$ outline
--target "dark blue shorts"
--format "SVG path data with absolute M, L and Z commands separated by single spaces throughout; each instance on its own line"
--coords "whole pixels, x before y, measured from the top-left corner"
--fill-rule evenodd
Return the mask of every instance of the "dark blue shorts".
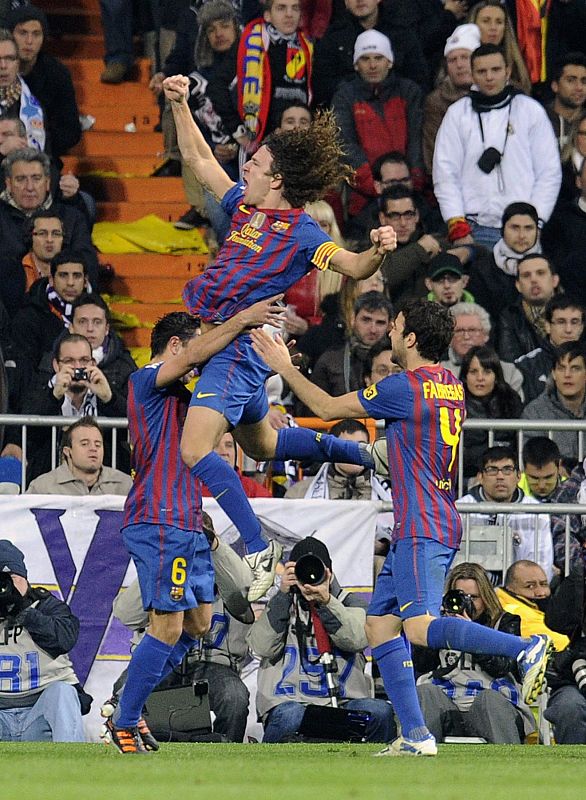
M 264 418 L 269 408 L 265 390 L 265 382 L 271 373 L 263 361 L 252 349 L 251 340 L 248 335 L 241 335 L 220 352 L 212 357 L 204 366 L 193 393 L 190 405 L 211 408 L 222 414 L 234 428 L 239 424 L 253 424 Z
M 367 613 L 373 616 L 393 615 L 404 619 L 428 614 L 439 617 L 446 576 L 457 551 L 432 539 L 414 538 L 396 540 L 387 556 L 381 572 L 377 578 L 372 598 Z
M 136 567 L 144 608 L 170 612 L 185 611 L 196 607 L 201 603 L 214 603 L 214 572 L 210 554 L 209 542 L 203 533 L 189 531 L 166 525 L 141 523 L 126 526 L 122 531 L 125 544 L 131 555 Z

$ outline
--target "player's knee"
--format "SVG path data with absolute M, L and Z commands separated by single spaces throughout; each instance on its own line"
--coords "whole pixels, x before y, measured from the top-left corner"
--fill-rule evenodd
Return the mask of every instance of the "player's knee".
M 426 616 L 421 616 L 404 620 L 403 624 L 403 628 L 410 643 L 419 646 L 427 646 L 427 632 L 431 618 Z
M 153 637 L 170 645 L 175 645 L 181 635 L 182 629 L 182 613 L 170 613 L 154 611 L 150 619 L 150 628 L 149 632 Z
M 210 620 L 206 619 L 194 619 L 185 620 L 183 628 L 189 636 L 195 639 L 204 637 L 210 631 Z
M 185 441 L 184 437 L 181 442 L 180 450 L 183 463 L 190 469 L 194 467 L 210 450 L 200 446 L 197 446 L 195 442 L 191 441 Z

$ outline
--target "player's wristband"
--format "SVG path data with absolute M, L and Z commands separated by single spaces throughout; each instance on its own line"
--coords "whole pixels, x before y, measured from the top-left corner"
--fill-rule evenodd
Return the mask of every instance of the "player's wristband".
M 472 230 L 471 227 L 464 217 L 455 217 L 448 220 L 447 224 L 448 226 L 448 237 L 451 242 L 464 238 L 472 234 Z

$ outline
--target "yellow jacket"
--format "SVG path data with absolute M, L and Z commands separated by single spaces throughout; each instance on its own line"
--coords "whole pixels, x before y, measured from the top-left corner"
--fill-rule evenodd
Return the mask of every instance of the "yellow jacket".
M 521 636 L 528 637 L 534 634 L 546 634 L 551 637 L 555 648 L 558 652 L 565 649 L 569 643 L 569 639 L 564 635 L 551 630 L 545 625 L 544 618 L 544 613 L 533 603 L 527 599 L 517 597 L 509 593 L 504 588 L 497 588 L 495 591 L 504 610 L 510 613 L 518 615 L 521 619 Z

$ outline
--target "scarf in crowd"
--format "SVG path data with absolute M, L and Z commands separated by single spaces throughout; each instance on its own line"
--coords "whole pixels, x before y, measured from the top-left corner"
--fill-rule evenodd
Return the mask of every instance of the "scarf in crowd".
M 52 205 L 53 201 L 50 191 L 41 205 L 34 209 L 23 210 L 16 202 L 8 190 L 9 189 L 4 189 L 0 195 L 0 199 L 2 200 L 12 207 L 18 210 L 26 216 L 29 217 L 34 213 L 40 210 L 47 210 Z
M 72 309 L 72 304 L 65 302 L 50 284 L 47 284 L 46 289 L 47 298 L 51 312 L 60 319 L 67 330 L 71 326 Z
M 523 300 L 522 305 L 525 316 L 530 324 L 534 327 L 539 335 L 540 336 L 545 339 L 547 338 L 545 312 L 545 305 L 532 305 Z
M 286 71 L 291 78 L 303 73 L 307 72 L 308 104 L 311 104 L 311 61 L 313 46 L 304 34 L 298 31 L 290 35 L 283 35 L 272 25 L 257 18 L 246 26 L 240 38 L 237 61 L 238 111 L 252 142 L 258 143 L 263 137 L 267 122 L 272 95 L 272 83 L 270 65 L 267 53 L 270 44 L 287 43 Z
M 504 108 L 510 105 L 514 96 L 523 93 L 514 86 L 507 84 L 501 92 L 495 95 L 491 96 L 486 95 L 475 89 L 471 89 L 469 93 L 471 100 L 473 110 L 478 113 L 487 112 Z
M 528 70 L 531 82 L 536 83 L 543 82 L 547 79 L 546 68 L 546 50 L 548 27 L 548 16 L 552 0 L 517 0 L 517 37 L 520 50 Z
M 496 264 L 505 274 L 516 277 L 518 274 L 518 265 L 520 260 L 528 255 L 539 254 L 542 252 L 541 244 L 538 239 L 534 245 L 524 253 L 520 254 L 513 250 L 508 246 L 502 237 L 496 244 L 493 249 L 493 257 Z
M 18 75 L 16 81 L 9 86 L 0 88 L 0 115 L 16 103 L 20 101 L 19 117 L 25 127 L 28 145 L 39 151 L 44 151 L 46 139 L 43 111 L 38 101 L 22 78 Z

